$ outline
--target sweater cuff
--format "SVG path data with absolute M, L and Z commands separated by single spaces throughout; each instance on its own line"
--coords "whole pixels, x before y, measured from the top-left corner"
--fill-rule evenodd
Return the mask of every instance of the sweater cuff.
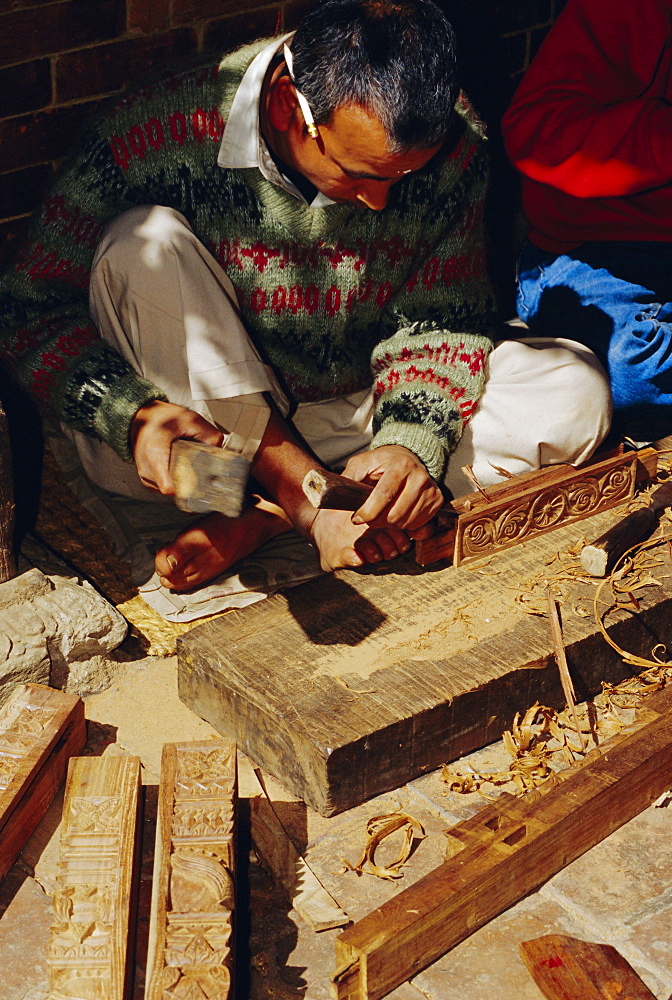
M 400 445 L 412 452 L 421 460 L 434 480 L 438 482 L 442 480 L 445 469 L 447 457 L 446 449 L 429 429 L 419 424 L 404 423 L 391 421 L 385 423 L 381 429 L 374 436 L 369 447 L 370 450 L 387 445 Z M 459 429 L 456 436 L 459 437 Z
M 167 400 L 166 395 L 154 385 L 131 371 L 115 384 L 113 389 L 109 389 L 101 399 L 94 418 L 94 428 L 97 435 L 127 461 L 132 462 L 133 456 L 130 448 L 129 433 L 132 420 L 139 408 L 155 400 Z

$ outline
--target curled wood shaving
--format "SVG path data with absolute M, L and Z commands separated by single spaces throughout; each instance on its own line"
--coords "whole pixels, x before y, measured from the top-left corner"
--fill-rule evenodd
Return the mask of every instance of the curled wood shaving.
M 652 576 L 650 570 L 664 565 L 662 558 L 651 556 L 650 551 L 655 548 L 667 544 L 669 536 L 659 531 L 654 537 L 635 546 L 622 556 L 609 576 L 600 581 L 595 592 L 593 604 L 593 611 L 596 623 L 605 641 L 615 650 L 627 664 L 645 669 L 663 670 L 651 682 L 672 676 L 672 660 L 668 659 L 667 651 L 664 645 L 658 644 L 651 651 L 651 658 L 642 657 L 626 651 L 615 642 L 606 630 L 605 621 L 614 610 L 629 610 L 619 598 L 623 594 L 628 602 L 633 592 L 648 586 L 659 586 L 661 581 Z M 611 591 L 611 600 L 603 601 L 602 597 L 607 591 L 608 587 Z M 600 610 L 599 604 L 603 604 L 605 611 Z
M 425 838 L 425 832 L 421 823 L 407 813 L 399 812 L 371 817 L 367 823 L 367 842 L 360 858 L 354 865 L 344 859 L 342 873 L 349 870 L 361 874 L 369 874 L 384 879 L 392 880 L 402 878 L 404 873 L 400 870 L 407 861 L 411 853 L 414 841 Z M 375 851 L 382 841 L 399 830 L 403 831 L 404 837 L 398 856 L 392 861 L 381 866 L 375 862 Z

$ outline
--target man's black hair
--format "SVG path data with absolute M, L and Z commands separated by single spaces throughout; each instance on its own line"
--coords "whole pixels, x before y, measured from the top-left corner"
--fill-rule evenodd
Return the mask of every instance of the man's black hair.
M 449 21 L 432 0 L 322 0 L 301 22 L 291 43 L 295 82 L 308 101 L 317 125 L 329 123 L 336 109 L 347 104 L 359 105 L 379 119 L 387 134 L 391 153 L 428 148 L 441 141 L 448 129 L 451 112 L 457 96 L 455 37 Z

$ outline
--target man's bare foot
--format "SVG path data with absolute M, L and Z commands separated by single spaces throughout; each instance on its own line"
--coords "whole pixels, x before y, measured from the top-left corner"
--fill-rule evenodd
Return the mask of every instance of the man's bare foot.
M 311 533 L 312 539 L 319 552 L 322 569 L 326 571 L 346 567 L 356 567 L 369 563 L 374 563 L 395 558 L 410 549 L 412 543 L 408 535 L 400 529 L 390 526 L 383 528 L 373 528 L 366 525 L 356 525 L 352 523 L 350 512 L 325 509 L 320 509 L 312 524 Z
M 256 505 L 245 510 L 240 518 L 231 518 L 219 513 L 211 513 L 183 530 L 171 543 L 158 550 L 155 561 L 155 568 L 163 586 L 176 591 L 190 590 L 216 577 L 237 561 L 254 551 L 271 538 L 291 529 L 292 525 L 280 507 L 266 500 L 259 500 Z

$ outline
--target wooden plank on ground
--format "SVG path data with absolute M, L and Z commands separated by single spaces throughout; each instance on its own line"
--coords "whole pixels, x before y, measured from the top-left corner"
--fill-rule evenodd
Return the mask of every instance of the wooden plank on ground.
M 344 926 L 350 922 L 350 918 L 323 886 L 306 860 L 299 852 L 278 817 L 257 770 L 257 794 L 250 798 L 251 835 L 255 849 L 263 864 L 279 883 L 283 890 L 289 903 L 306 922 L 317 932 Z
M 50 978 L 50 997 L 54 1000 L 129 1000 L 132 976 L 135 914 L 134 898 L 140 836 L 140 758 L 128 756 L 72 758 L 68 772 L 60 844 L 58 887 L 53 899 L 54 917 L 47 956 Z
M 198 997 L 226 1000 L 233 995 L 233 933 L 235 848 L 236 746 L 229 741 L 212 741 L 166 744 L 163 750 L 156 836 L 147 975 L 146 1000 Z
M 82 698 L 36 684 L 20 684 L 0 711 L 0 878 L 4 878 L 28 839 L 42 818 L 58 790 L 65 780 L 69 758 L 82 752 L 86 742 L 86 726 Z
M 655 996 L 616 949 L 610 945 L 588 942 L 567 936 L 553 934 L 520 943 L 520 953 L 536 984 L 548 1000 L 604 1000 L 609 997 L 618 1000 L 655 1000 Z
M 595 537 L 619 518 L 617 513 L 607 512 L 500 552 L 486 561 L 459 568 L 440 564 L 421 570 L 410 555 L 386 565 L 328 575 L 197 627 L 178 640 L 180 697 L 190 708 L 318 812 L 328 816 L 358 804 L 499 738 L 518 711 L 524 711 L 536 701 L 559 709 L 565 706 L 546 617 L 546 585 L 539 589 L 540 616 L 527 613 L 533 579 L 552 579 L 557 552 Z M 565 584 L 569 592 L 562 623 L 568 662 L 579 701 L 600 690 L 602 681 L 618 682 L 632 672 L 603 638 L 592 616 L 593 584 Z M 608 631 L 617 643 L 639 656 L 649 657 L 656 642 L 668 642 L 672 600 L 668 551 L 661 546 L 660 586 L 637 590 L 641 611 L 622 610 L 609 618 Z
M 537 887 L 647 807 L 672 784 L 672 692 L 657 704 L 665 709 L 661 714 L 646 712 L 651 721 L 638 725 L 630 735 L 619 734 L 591 753 L 585 764 L 562 773 L 562 780 L 548 791 L 520 799 L 505 793 L 475 816 L 453 827 L 449 832 L 446 862 L 342 933 L 336 940 L 336 971 L 332 978 L 334 1000 L 378 1000 L 420 971 L 480 927 Z

